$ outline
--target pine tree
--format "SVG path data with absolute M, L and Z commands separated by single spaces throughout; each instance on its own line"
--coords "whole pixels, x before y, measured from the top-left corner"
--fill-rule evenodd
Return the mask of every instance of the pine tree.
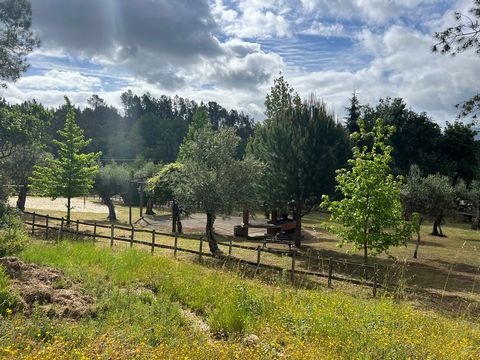
M 58 147 L 58 157 L 55 159 L 49 159 L 44 166 L 36 166 L 31 179 L 31 188 L 43 196 L 47 196 L 52 198 L 63 197 L 67 197 L 67 224 L 70 224 L 71 206 L 71 198 L 73 197 L 86 195 L 93 186 L 95 174 L 97 173 L 99 167 L 95 164 L 101 155 L 101 152 L 93 153 L 82 153 L 81 151 L 90 144 L 91 140 L 85 140 L 83 130 L 75 123 L 75 113 L 72 105 L 66 96 L 67 112 L 65 124 L 63 130 L 58 131 L 61 140 L 53 140 L 54 144 Z
M 359 130 L 358 123 L 357 123 L 361 116 L 361 108 L 356 92 L 354 91 L 352 95 L 352 98 L 349 99 L 350 102 L 350 106 L 345 108 L 347 112 L 347 116 L 345 118 L 346 122 L 346 126 L 350 133 L 353 133 L 358 131 Z

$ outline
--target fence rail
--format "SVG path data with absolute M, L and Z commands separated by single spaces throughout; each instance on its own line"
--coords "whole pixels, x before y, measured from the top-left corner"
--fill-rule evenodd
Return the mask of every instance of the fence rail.
M 27 218 L 23 219 L 24 224 L 31 227 L 31 234 L 35 234 L 35 228 L 45 229 L 45 239 L 49 239 L 51 231 L 57 231 L 57 239 L 62 240 L 65 233 L 85 237 L 90 237 L 95 241 L 99 239 L 105 239 L 110 241 L 110 246 L 113 247 L 115 241 L 129 243 L 131 248 L 134 244 L 144 245 L 150 247 L 153 254 L 155 248 L 173 250 L 175 257 L 178 251 L 198 255 L 200 260 L 204 257 L 212 257 L 211 253 L 203 251 L 205 237 L 200 235 L 171 233 L 158 231 L 154 229 L 122 226 L 113 224 L 107 225 L 76 220 L 70 221 L 70 227 L 66 226 L 66 219 L 26 211 L 22 214 L 32 217 L 30 222 Z M 378 269 L 376 264 L 368 265 L 330 258 L 326 259 L 328 266 L 328 272 L 305 270 L 296 268 L 297 249 L 281 250 L 235 244 L 231 238 L 229 242 L 218 242 L 219 245 L 228 247 L 228 255 L 223 258 L 241 263 L 282 272 L 286 271 L 290 273 L 291 280 L 294 281 L 295 274 L 326 278 L 329 288 L 334 280 L 372 287 L 372 294 L 376 298 L 377 289 L 381 286 L 378 282 Z M 373 280 L 363 280 L 332 273 L 334 264 L 348 265 L 373 271 Z M 291 267 L 287 268 L 280 266 L 261 262 L 261 253 L 268 253 L 276 255 L 286 255 L 291 257 Z M 256 262 L 232 256 L 232 248 L 242 249 L 256 252 Z M 183 248 L 178 245 L 178 238 L 199 242 L 198 250 Z M 156 241 L 157 236 L 165 236 L 174 238 L 174 245 L 161 244 Z M 151 234 L 150 241 L 135 239 L 135 234 Z M 115 230 L 130 232 L 129 236 L 115 236 Z M 100 234 L 97 229 L 110 229 L 110 235 Z M 91 227 L 93 231 L 80 231 L 80 225 Z M 59 221 L 60 225 L 54 226 L 51 221 Z M 41 218 L 46 222 L 37 222 Z

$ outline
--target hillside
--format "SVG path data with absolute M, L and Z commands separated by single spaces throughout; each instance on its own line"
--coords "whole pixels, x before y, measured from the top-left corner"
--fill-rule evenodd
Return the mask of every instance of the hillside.
M 187 260 L 178 260 L 136 249 L 111 249 L 86 243 L 66 242 L 58 244 L 33 243 L 18 256 L 25 262 L 45 265 L 62 270 L 66 280 L 57 282 L 55 287 L 80 289 L 84 296 L 93 299 L 89 313 L 75 320 L 56 315 L 49 318 L 39 307 L 27 315 L 7 309 L 0 323 L 0 355 L 5 358 L 79 358 L 136 358 L 140 359 L 163 358 L 208 359 L 217 358 L 300 358 L 305 359 L 406 358 L 463 359 L 480 357 L 480 330 L 477 324 L 416 310 L 406 303 L 400 303 L 386 297 L 379 299 L 365 299 L 322 288 L 311 290 L 294 288 L 280 276 L 266 281 L 245 278 L 240 272 L 209 267 Z M 6 294 L 5 283 L 0 294 Z

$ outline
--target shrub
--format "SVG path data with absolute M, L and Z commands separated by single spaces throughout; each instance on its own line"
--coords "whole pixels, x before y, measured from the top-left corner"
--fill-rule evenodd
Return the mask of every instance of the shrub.
M 1 202 L 0 205 L 0 257 L 5 256 L 12 255 L 21 251 L 25 246 L 28 241 L 28 237 L 22 224 L 18 211 L 12 208 L 5 203 Z

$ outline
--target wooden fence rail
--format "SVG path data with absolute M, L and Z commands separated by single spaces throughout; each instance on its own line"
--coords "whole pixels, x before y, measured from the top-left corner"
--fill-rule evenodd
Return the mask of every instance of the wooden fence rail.
M 66 219 L 38 214 L 34 212 L 23 212 L 31 217 L 31 221 L 24 219 L 24 224 L 31 227 L 31 233 L 35 235 L 35 229 L 45 229 L 45 239 L 48 239 L 53 230 L 57 232 L 57 239 L 62 240 L 64 233 L 91 238 L 95 241 L 99 239 L 105 239 L 110 241 L 110 246 L 114 246 L 115 241 L 129 243 L 131 247 L 135 244 L 149 246 L 153 254 L 155 248 L 173 250 L 174 256 L 179 252 L 183 252 L 198 255 L 200 261 L 204 257 L 213 257 L 210 253 L 203 251 L 203 244 L 206 239 L 202 235 L 178 234 L 158 231 L 154 229 L 149 229 L 113 225 L 106 225 L 75 220 L 70 222 L 76 226 L 72 229 L 65 225 Z M 228 256 L 223 257 L 240 263 L 282 272 L 289 271 L 291 280 L 295 281 L 295 275 L 304 275 L 327 278 L 328 287 L 331 287 L 334 280 L 372 287 L 372 293 L 375 298 L 379 285 L 378 280 L 378 270 L 377 265 L 367 265 L 330 258 L 327 260 L 328 266 L 328 273 L 300 269 L 296 266 L 297 250 L 266 249 L 259 246 L 246 246 L 232 243 L 232 239 L 228 242 L 218 242 L 219 245 L 228 246 Z M 334 263 L 342 265 L 349 265 L 364 269 L 369 269 L 373 271 L 373 280 L 362 280 L 332 273 Z M 286 255 L 292 258 L 290 269 L 279 266 L 261 262 L 261 253 L 268 253 L 278 255 Z M 256 262 L 232 256 L 232 247 L 251 251 L 256 253 Z M 199 242 L 198 250 L 183 248 L 178 246 L 178 238 Z M 174 237 L 174 246 L 162 244 L 155 240 L 160 236 Z M 150 241 L 135 239 L 135 234 L 148 233 L 152 235 Z M 129 237 L 115 236 L 115 230 L 130 231 Z M 97 228 L 110 229 L 110 235 L 100 234 Z M 81 231 L 79 225 L 92 227 L 92 232 Z M 61 226 L 53 226 L 51 221 L 59 221 Z M 37 221 L 45 218 L 45 223 Z

